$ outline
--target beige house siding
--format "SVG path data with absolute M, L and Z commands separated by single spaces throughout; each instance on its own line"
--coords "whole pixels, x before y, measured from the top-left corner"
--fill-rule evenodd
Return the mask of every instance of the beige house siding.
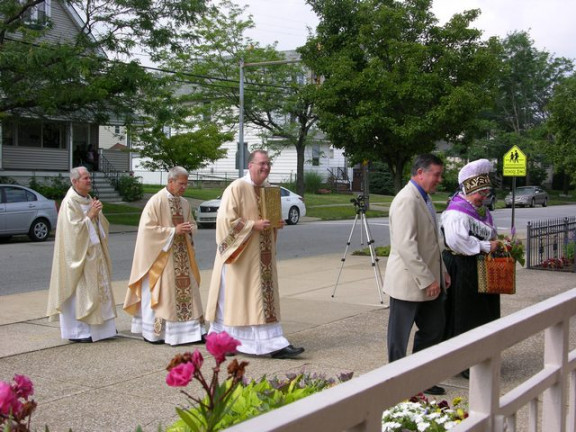
M 47 124 L 65 124 L 65 135 L 63 147 L 57 148 L 47 148 L 42 144 L 45 137 L 42 132 L 36 135 L 43 135 L 32 145 L 22 145 L 27 143 L 21 141 L 16 130 L 7 131 L 5 127 L 11 127 L 6 123 L 0 124 L 0 128 L 3 138 L 0 142 L 0 170 L 31 171 L 39 170 L 58 171 L 68 171 L 71 167 L 79 164 L 90 143 L 97 149 L 99 145 L 99 136 L 98 125 L 85 123 L 73 123 L 63 118 L 55 120 L 39 120 L 27 119 L 14 121 L 33 122 L 37 125 L 41 123 L 43 129 Z M 53 24 L 42 40 L 46 42 L 58 43 L 73 42 L 75 37 L 82 29 L 82 20 L 76 11 L 65 3 L 58 0 L 49 0 L 50 7 L 48 15 Z M 11 34 L 12 39 L 19 39 L 19 35 Z M 8 143 L 5 139 L 9 134 L 12 138 Z M 10 121 L 10 116 L 4 118 Z

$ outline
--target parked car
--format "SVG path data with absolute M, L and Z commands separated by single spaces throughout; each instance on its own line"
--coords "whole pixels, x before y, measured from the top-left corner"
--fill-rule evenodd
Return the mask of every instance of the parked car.
M 547 192 L 539 186 L 523 186 L 521 187 L 517 187 L 515 191 L 515 206 L 532 207 L 536 205 L 542 205 L 542 207 L 546 207 L 548 202 L 549 197 Z M 505 198 L 505 203 L 506 207 L 512 207 L 512 191 Z
M 494 210 L 496 206 L 497 198 L 493 188 L 491 188 L 489 194 L 484 198 L 483 203 L 490 211 Z M 459 189 L 451 195 L 448 199 L 447 204 L 448 205 L 454 196 L 458 194 L 461 190 Z
M 15 235 L 27 234 L 32 241 L 45 241 L 48 237 L 52 229 L 56 229 L 57 217 L 57 208 L 54 200 L 48 199 L 39 193 L 27 187 L 13 184 L 0 184 L 0 237 L 8 237 Z
M 299 195 L 281 186 L 281 194 L 282 216 L 288 225 L 294 225 L 298 223 L 301 217 L 306 216 L 306 207 L 303 198 Z M 203 202 L 199 206 L 196 213 L 196 221 L 199 227 L 214 225 L 216 222 L 216 217 L 221 201 L 220 196 L 219 198 Z

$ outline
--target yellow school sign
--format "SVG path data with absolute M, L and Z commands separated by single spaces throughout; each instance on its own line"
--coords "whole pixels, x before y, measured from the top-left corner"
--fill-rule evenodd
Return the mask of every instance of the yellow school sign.
M 527 164 L 527 157 L 517 146 L 513 146 L 504 156 L 503 165 L 503 176 L 523 177 L 526 176 Z

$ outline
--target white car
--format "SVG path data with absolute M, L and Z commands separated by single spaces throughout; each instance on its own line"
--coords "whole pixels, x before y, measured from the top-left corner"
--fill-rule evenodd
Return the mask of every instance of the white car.
M 288 225 L 294 225 L 298 223 L 301 217 L 306 216 L 306 207 L 303 198 L 299 195 L 281 186 L 281 194 L 282 216 Z M 219 198 L 203 202 L 199 206 L 196 213 L 196 221 L 199 227 L 210 226 L 214 226 L 216 222 L 216 216 L 222 199 Z
M 9 237 L 13 235 L 27 234 L 32 241 L 42 242 L 47 239 L 52 229 L 56 229 L 57 217 L 57 208 L 54 200 L 48 199 L 39 193 L 29 188 L 14 184 L 0 184 L 0 237 Z

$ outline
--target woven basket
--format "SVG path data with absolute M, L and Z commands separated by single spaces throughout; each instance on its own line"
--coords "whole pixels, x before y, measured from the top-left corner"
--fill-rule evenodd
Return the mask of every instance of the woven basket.
M 516 290 L 516 267 L 514 259 L 510 256 L 506 257 L 495 257 L 490 254 L 486 255 L 482 254 L 478 256 L 477 266 L 478 272 L 478 292 L 489 294 L 515 294 Z

